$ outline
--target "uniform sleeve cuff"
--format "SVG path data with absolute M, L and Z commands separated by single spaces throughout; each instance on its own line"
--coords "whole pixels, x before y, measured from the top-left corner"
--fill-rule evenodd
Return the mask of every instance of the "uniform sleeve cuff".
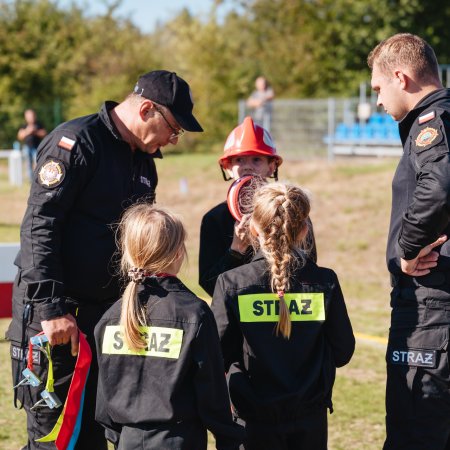
M 46 320 L 50 320 L 56 318 L 61 317 L 67 314 L 67 311 L 64 299 L 59 298 L 55 299 L 48 303 L 44 303 L 38 306 L 38 310 L 41 321 Z
M 246 256 L 246 254 L 241 253 L 230 248 L 229 247 L 228 254 L 234 259 L 240 261 L 244 260 L 244 259 Z
M 397 243 L 397 253 L 401 259 L 408 260 L 406 261 L 410 260 L 415 259 L 419 253 L 420 250 L 414 249 L 416 250 L 405 250 L 401 247 L 399 243 Z

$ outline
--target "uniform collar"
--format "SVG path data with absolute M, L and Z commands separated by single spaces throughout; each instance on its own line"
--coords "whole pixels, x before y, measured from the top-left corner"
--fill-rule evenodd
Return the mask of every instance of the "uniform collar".
M 409 134 L 409 132 L 414 122 L 420 114 L 428 108 L 435 103 L 440 100 L 450 100 L 450 89 L 442 88 L 443 89 L 438 89 L 430 93 L 421 99 L 416 105 L 399 123 L 399 128 L 400 134 L 403 144 L 404 144 Z
M 178 277 L 174 276 L 169 276 L 167 277 L 150 277 L 146 278 L 142 284 L 138 286 L 138 292 L 144 291 L 149 288 L 161 288 L 167 291 L 178 291 L 181 289 L 187 289 Z
M 110 111 L 118 105 L 118 103 L 113 101 L 105 101 L 102 106 L 99 112 L 99 116 L 101 120 L 114 137 L 118 140 L 124 142 L 116 126 L 110 116 Z M 153 158 L 158 158 L 162 159 L 162 154 L 159 148 L 154 154 L 147 154 Z
M 252 261 L 258 261 L 264 259 L 265 259 L 264 255 L 261 249 L 257 249 L 252 259 Z
M 265 258 L 265 257 L 261 249 L 258 249 L 255 253 L 252 259 L 252 263 L 254 261 L 264 260 Z M 298 255 L 300 255 L 301 250 L 295 250 L 295 254 Z M 309 257 L 307 257 L 307 260 L 309 260 Z

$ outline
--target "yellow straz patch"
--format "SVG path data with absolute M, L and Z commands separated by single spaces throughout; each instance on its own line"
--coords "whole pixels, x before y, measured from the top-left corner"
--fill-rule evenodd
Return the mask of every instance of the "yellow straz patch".
M 181 350 L 183 335 L 183 329 L 159 327 L 140 327 L 140 332 L 144 340 L 147 344 L 145 348 L 139 351 L 130 350 L 125 342 L 123 331 L 123 327 L 119 326 L 106 326 L 103 337 L 102 354 L 133 355 L 178 359 Z
M 238 302 L 241 322 L 278 322 L 279 318 L 279 300 L 276 294 L 269 293 L 263 294 L 250 294 L 238 296 Z M 284 295 L 284 300 L 287 305 L 290 315 L 291 321 L 325 321 L 324 293 L 289 293 Z

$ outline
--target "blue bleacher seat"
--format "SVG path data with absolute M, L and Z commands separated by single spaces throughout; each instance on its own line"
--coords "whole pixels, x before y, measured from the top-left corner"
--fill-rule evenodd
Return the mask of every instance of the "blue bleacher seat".
M 372 114 L 367 123 L 358 123 L 356 122 L 350 125 L 343 122 L 337 124 L 334 135 L 334 141 L 342 143 L 352 143 L 377 144 L 381 144 L 384 142 L 388 145 L 392 145 L 400 140 L 397 122 L 389 115 L 385 113 L 377 113 Z
M 386 139 L 387 135 L 387 130 L 383 123 L 378 123 L 376 124 L 372 124 L 373 136 L 373 138 L 377 140 L 381 140 Z
M 393 123 L 389 124 L 386 129 L 387 129 L 387 139 L 392 140 L 400 140 L 400 136 L 399 132 L 398 125 L 394 120 Z
M 373 113 L 369 118 L 368 123 L 371 124 L 379 124 L 383 122 L 383 114 L 379 113 Z
M 389 125 L 393 124 L 397 125 L 397 122 L 388 114 L 384 114 L 383 120 L 384 124 Z
M 349 127 L 349 131 L 348 136 L 350 139 L 359 139 L 361 134 L 361 127 L 357 122 Z
M 372 139 L 373 135 L 373 129 L 371 124 L 365 124 L 360 126 L 360 138 L 363 139 Z
M 337 140 L 343 140 L 347 139 L 348 135 L 348 129 L 347 125 L 343 123 L 339 123 L 336 128 L 335 134 L 334 138 Z

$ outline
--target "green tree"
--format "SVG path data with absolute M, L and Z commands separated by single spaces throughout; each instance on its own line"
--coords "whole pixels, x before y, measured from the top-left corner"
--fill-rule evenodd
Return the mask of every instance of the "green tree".
M 366 62 L 367 54 L 381 40 L 395 33 L 407 31 L 422 35 L 434 48 L 441 64 L 450 64 L 449 38 L 450 5 L 447 0 L 271 0 L 214 0 L 206 17 L 196 17 L 184 10 L 149 34 L 143 34 L 128 20 L 116 16 L 122 0 L 104 0 L 108 12 L 98 17 L 86 17 L 83 9 L 74 4 L 68 9 L 62 9 L 55 0 L 0 0 L 0 119 L 3 125 L 0 131 L 0 146 L 9 146 L 14 139 L 25 107 L 34 107 L 49 130 L 59 121 L 96 111 L 101 102 L 107 99 L 120 101 L 129 91 L 138 75 L 149 70 L 163 68 L 175 71 L 192 85 L 195 104 L 195 113 L 206 130 L 205 134 L 188 134 L 177 148 L 220 150 L 227 135 L 236 124 L 238 100 L 246 97 L 252 90 L 255 77 L 262 74 L 270 80 L 278 98 L 312 98 L 334 96 L 356 96 L 361 81 L 368 81 L 370 76 Z M 236 10 L 223 17 L 220 9 L 224 3 L 235 5 Z
M 107 99 L 121 101 L 126 95 L 130 93 L 139 75 L 154 69 L 159 69 L 161 64 L 157 54 L 154 50 L 150 36 L 145 36 L 133 25 L 127 21 L 122 22 L 114 19 L 111 15 L 88 20 L 85 35 L 78 48 L 74 49 L 73 57 L 78 68 L 77 81 L 67 109 L 67 116 L 73 117 L 94 112 L 100 107 L 101 103 Z
M 246 70 L 246 66 L 241 64 L 242 60 L 241 56 L 245 51 L 245 32 L 239 32 L 240 18 L 235 15 L 228 16 L 226 24 L 222 25 L 218 23 L 214 7 L 210 15 L 202 21 L 198 18 L 192 17 L 187 10 L 183 11 L 156 33 L 159 37 L 158 47 L 162 55 L 164 68 L 175 71 L 189 82 L 192 88 L 195 104 L 195 113 L 205 130 L 203 135 L 186 135 L 187 146 L 197 143 L 200 148 L 218 151 L 222 148 L 226 137 L 236 123 L 237 113 L 237 102 L 247 88 L 242 83 L 243 74 Z
M 72 89 L 74 81 L 72 67 L 66 62 L 70 61 L 71 51 L 77 42 L 79 28 L 83 26 L 80 12 L 75 9 L 70 13 L 58 10 L 55 5 L 46 0 L 35 2 L 24 0 L 17 0 L 13 2 L 0 2 L 0 46 L 2 50 L 0 56 L 0 110 L 3 117 L 10 126 L 0 130 L 0 140 L 3 145 L 14 138 L 15 132 L 11 126 L 17 126 L 23 120 L 22 113 L 27 106 L 36 109 L 47 127 L 54 127 L 53 106 L 55 99 L 64 98 Z
M 435 49 L 441 64 L 449 63 L 450 52 L 447 44 L 450 32 L 448 25 L 450 17 L 450 4 L 446 1 L 390 0 L 240 0 L 239 4 L 250 28 L 253 41 L 250 45 L 255 52 L 252 56 L 253 64 L 271 80 L 279 97 L 324 97 L 332 95 L 354 96 L 361 81 L 370 79 L 366 61 L 369 51 L 380 41 L 397 32 L 411 32 L 422 35 Z
M 153 50 L 151 37 L 145 36 L 128 21 L 115 19 L 112 14 L 120 2 L 112 4 L 105 15 L 86 19 L 82 10 L 74 4 L 67 10 L 61 9 L 55 1 L 43 0 L 16 0 L 12 2 L 0 1 L 0 103 L 0 118 L 5 125 L 0 131 L 0 146 L 9 147 L 15 138 L 17 129 L 23 119 L 23 110 L 29 107 L 34 108 L 47 128 L 51 129 L 60 121 L 96 111 L 102 101 L 107 99 L 120 100 L 131 90 L 138 75 L 159 66 L 158 58 Z

